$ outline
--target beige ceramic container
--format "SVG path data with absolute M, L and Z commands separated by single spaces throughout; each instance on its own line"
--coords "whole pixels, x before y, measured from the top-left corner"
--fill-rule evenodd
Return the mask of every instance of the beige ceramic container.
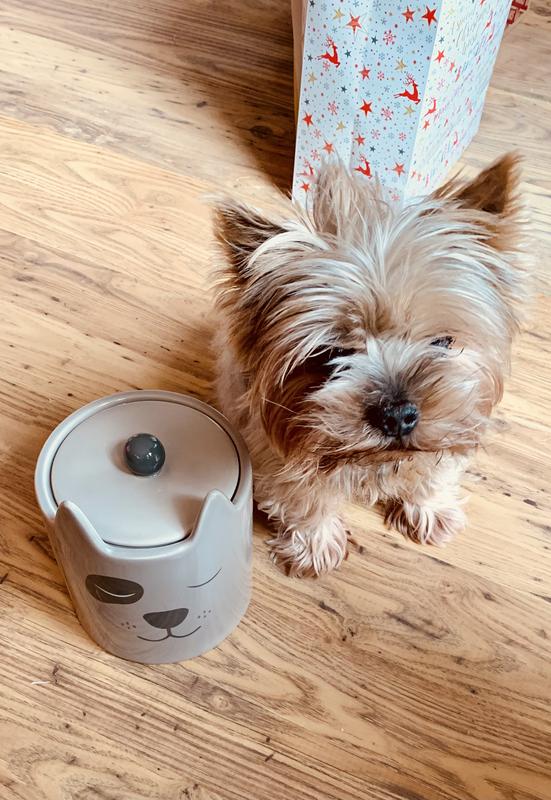
M 35 482 L 37 498 L 48 525 L 51 542 L 82 625 L 100 646 L 119 657 L 146 663 L 172 662 L 192 658 L 218 645 L 237 625 L 248 607 L 251 580 L 252 476 L 250 462 L 243 440 L 217 411 L 193 398 L 163 391 L 137 391 L 106 397 L 81 408 L 59 425 L 45 443 L 37 464 Z

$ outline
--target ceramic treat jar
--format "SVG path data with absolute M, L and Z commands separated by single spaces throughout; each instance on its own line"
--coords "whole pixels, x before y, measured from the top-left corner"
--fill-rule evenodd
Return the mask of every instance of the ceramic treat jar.
M 246 610 L 250 598 L 252 523 L 252 475 L 249 457 L 241 437 L 216 410 L 190 397 L 163 391 L 136 391 L 102 398 L 76 411 L 56 428 L 43 447 L 36 467 L 35 486 L 39 505 L 47 521 L 52 546 L 82 625 L 100 646 L 117 656 L 145 663 L 167 663 L 192 658 L 218 645 L 238 624 Z

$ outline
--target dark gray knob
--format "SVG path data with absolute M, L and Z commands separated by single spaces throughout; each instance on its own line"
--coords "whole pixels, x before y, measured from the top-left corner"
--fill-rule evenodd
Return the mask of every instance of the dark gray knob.
M 150 434 L 144 433 L 139 433 L 129 438 L 125 445 L 125 456 L 127 465 L 134 474 L 141 476 L 150 476 L 158 472 L 162 467 L 165 461 L 165 450 L 160 440 L 156 437 Z

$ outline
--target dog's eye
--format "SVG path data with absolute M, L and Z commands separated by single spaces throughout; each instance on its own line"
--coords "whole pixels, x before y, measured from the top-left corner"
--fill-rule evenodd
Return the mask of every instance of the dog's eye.
M 431 341 L 431 346 L 439 347 L 447 349 L 451 348 L 455 341 L 454 337 L 450 335 L 445 335 L 447 336 L 439 337 Z
M 353 349 L 339 348 L 335 348 L 327 351 L 327 361 L 333 361 L 338 358 L 346 358 L 351 356 L 355 354 L 355 351 Z
M 354 354 L 355 350 L 342 348 L 329 348 L 316 351 L 303 363 L 303 367 L 311 371 L 317 370 L 321 372 L 325 372 L 329 374 L 336 368 L 335 360 L 348 357 Z

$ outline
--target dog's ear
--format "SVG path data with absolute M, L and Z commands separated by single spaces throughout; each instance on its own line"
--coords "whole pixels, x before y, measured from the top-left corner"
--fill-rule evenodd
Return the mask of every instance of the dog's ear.
M 526 229 L 524 216 L 518 195 L 520 157 L 515 154 L 507 154 L 467 183 L 454 179 L 435 192 L 435 198 L 449 200 L 468 214 L 468 222 L 476 225 L 482 233 L 484 244 L 489 246 L 489 253 L 485 259 L 485 265 L 493 278 L 494 286 L 505 301 L 508 311 L 510 329 L 514 332 L 523 316 L 523 307 L 530 292 L 526 258 L 524 254 Z
M 251 258 L 261 245 L 284 230 L 282 226 L 266 217 L 258 211 L 239 202 L 228 199 L 218 203 L 215 208 L 215 233 L 227 257 L 235 278 L 240 284 L 244 284 L 249 276 L 249 269 Z
M 518 198 L 520 156 L 513 153 L 509 153 L 484 170 L 476 178 L 466 183 L 454 178 L 435 192 L 435 197 L 452 200 L 462 208 L 487 215 L 479 220 L 492 232 L 492 243 L 501 249 L 513 239 L 517 232 L 515 224 L 519 222 L 520 210 Z
M 354 233 L 356 226 L 351 224 L 351 220 L 357 220 L 365 209 L 367 202 L 377 202 L 378 195 L 374 193 L 368 193 L 369 185 L 364 179 L 360 178 L 344 166 L 340 161 L 325 163 L 320 169 L 318 178 L 313 188 L 311 214 L 316 231 L 336 237 L 342 242 L 348 240 Z

